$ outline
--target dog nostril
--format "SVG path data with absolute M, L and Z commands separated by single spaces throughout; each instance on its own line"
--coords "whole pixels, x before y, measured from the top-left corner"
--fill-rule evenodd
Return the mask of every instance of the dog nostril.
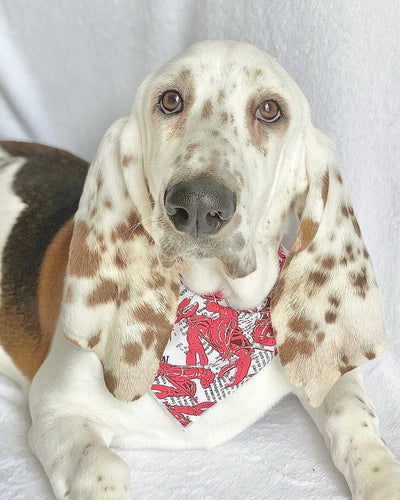
M 222 218 L 220 213 L 218 212 L 212 211 L 207 213 L 206 218 L 207 224 L 211 227 L 215 228 L 215 229 L 219 228 L 222 224 L 224 219 Z
M 172 217 L 174 221 L 174 223 L 182 223 L 186 222 L 189 218 L 189 215 L 187 211 L 182 208 L 177 208 L 174 214 L 170 214 Z

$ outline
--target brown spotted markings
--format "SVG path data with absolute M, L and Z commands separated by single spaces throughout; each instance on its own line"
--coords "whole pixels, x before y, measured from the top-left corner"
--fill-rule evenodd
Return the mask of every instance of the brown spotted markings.
M 90 278 L 96 275 L 101 262 L 101 257 L 97 250 L 90 250 L 87 243 L 87 238 L 90 232 L 90 231 L 86 223 L 82 221 L 77 221 L 74 225 L 74 230 L 71 243 L 69 263 L 68 264 L 68 271 L 71 276 Z

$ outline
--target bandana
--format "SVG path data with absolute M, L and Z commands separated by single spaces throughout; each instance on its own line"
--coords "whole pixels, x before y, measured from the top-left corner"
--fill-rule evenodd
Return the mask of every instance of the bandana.
M 259 306 L 249 310 L 241 310 L 230 307 L 219 292 L 209 295 L 196 295 L 181 282 L 179 303 L 175 323 L 150 392 L 178 423 L 185 428 L 199 418 L 205 411 L 226 398 L 267 365 L 277 353 L 276 344 L 271 324 L 269 295 Z M 285 250 L 280 246 L 278 253 L 280 268 L 283 266 L 286 256 Z

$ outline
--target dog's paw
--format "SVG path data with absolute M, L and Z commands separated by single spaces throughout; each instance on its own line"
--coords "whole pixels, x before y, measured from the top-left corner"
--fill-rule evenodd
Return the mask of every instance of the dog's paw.
M 129 481 L 130 474 L 128 465 L 119 457 L 107 448 L 87 445 L 89 446 L 84 450 L 82 456 L 77 465 L 74 472 L 69 478 L 69 485 L 64 494 L 64 500 L 130 500 L 132 499 Z

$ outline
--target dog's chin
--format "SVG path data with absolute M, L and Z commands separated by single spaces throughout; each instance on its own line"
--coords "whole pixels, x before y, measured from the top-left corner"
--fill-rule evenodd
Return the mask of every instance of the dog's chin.
M 157 246 L 157 253 L 159 261 L 164 268 L 170 268 L 178 263 L 188 261 L 198 261 L 210 259 L 216 259 L 220 261 L 223 271 L 229 278 L 234 279 L 244 278 L 255 271 L 257 267 L 255 254 L 251 247 L 247 246 L 245 251 L 237 252 L 228 251 L 225 244 L 221 243 L 210 248 L 210 245 L 192 244 L 185 244 L 185 242 L 174 242 L 167 236 L 162 238 Z

